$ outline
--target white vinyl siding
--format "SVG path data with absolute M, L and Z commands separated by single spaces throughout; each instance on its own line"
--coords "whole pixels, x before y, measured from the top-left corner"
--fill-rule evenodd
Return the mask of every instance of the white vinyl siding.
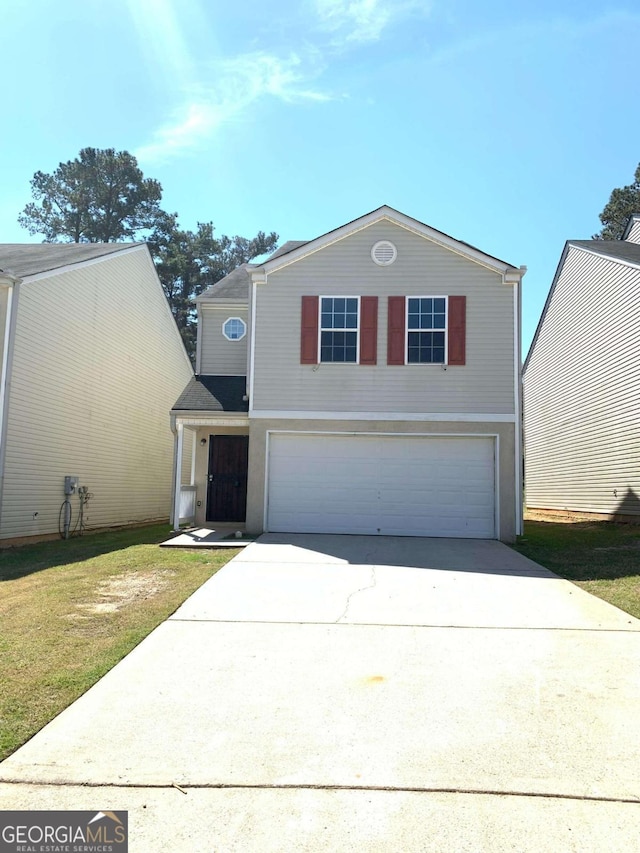
M 640 244 L 640 216 L 639 218 L 635 218 L 625 239 L 625 240 L 636 244 Z
M 193 374 L 146 248 L 131 251 L 21 285 L 13 358 L 0 534 L 4 538 L 57 532 L 64 475 L 80 476 L 80 483 L 89 487 L 92 497 L 86 508 L 85 522 L 89 528 L 169 517 L 174 443 L 168 413 Z M 72 498 L 75 521 L 77 502 Z
M 640 338 L 640 270 L 570 246 L 527 366 L 524 382 L 526 498 L 527 506 L 601 513 L 640 513 L 640 479 L 638 427 L 638 390 L 640 386 L 640 360 L 637 355 Z
M 276 411 L 337 411 L 514 413 L 514 286 L 502 283 L 502 276 L 391 222 L 378 222 L 269 275 L 267 283 L 257 286 L 257 315 L 253 409 Z M 466 366 L 444 368 L 440 365 L 387 366 L 387 296 L 422 296 L 426 294 L 467 295 L 466 339 Z M 301 295 L 338 296 L 353 294 L 379 296 L 377 365 L 300 365 Z M 390 266 L 380 267 L 371 260 L 371 247 L 379 240 L 390 240 L 397 248 L 397 260 Z
M 312 532 L 477 538 L 494 538 L 495 532 L 494 441 L 490 438 L 467 437 L 281 434 L 275 433 L 270 439 L 267 530 L 278 532 Z
M 248 306 L 216 306 L 202 305 L 200 311 L 201 358 L 200 373 L 204 375 L 226 375 L 241 376 L 246 375 L 247 363 L 247 348 L 249 337 L 247 333 L 241 340 L 228 340 L 223 333 L 223 325 L 228 318 L 236 317 L 248 323 Z

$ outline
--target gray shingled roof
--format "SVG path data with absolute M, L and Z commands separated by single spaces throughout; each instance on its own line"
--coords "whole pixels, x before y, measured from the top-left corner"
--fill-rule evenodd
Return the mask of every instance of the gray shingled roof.
M 248 301 L 249 291 L 249 287 L 251 282 L 250 271 L 253 265 L 245 263 L 235 269 L 225 277 L 215 284 L 206 289 L 198 298 L 196 301 L 206 300 L 216 298 L 234 299 Z
M 270 261 L 274 259 L 290 252 L 302 246 L 306 245 L 307 241 L 299 241 L 291 240 L 286 242 L 266 259 Z
M 236 412 L 248 412 L 248 401 L 243 400 L 246 390 L 246 376 L 222 376 L 210 375 L 192 378 L 173 407 L 172 411 Z
M 52 243 L 30 244 L 0 244 L 0 266 L 3 270 L 21 278 L 49 271 L 54 269 L 122 251 L 144 243 L 128 242 L 126 243 Z
M 616 259 L 636 264 L 640 264 L 640 244 L 633 243 L 629 241 L 593 240 L 571 240 L 568 244 L 578 247 L 590 250 L 602 255 Z
M 248 302 L 251 279 L 250 271 L 258 265 L 246 263 L 238 267 L 218 282 L 208 288 L 197 298 L 196 302 L 212 299 L 235 299 Z M 288 241 L 271 255 L 268 260 L 278 257 L 304 245 L 309 241 Z

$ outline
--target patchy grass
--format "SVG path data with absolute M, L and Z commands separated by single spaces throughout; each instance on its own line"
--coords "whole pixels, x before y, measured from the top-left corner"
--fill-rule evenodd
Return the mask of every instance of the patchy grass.
M 530 520 L 525 522 L 524 533 L 515 546 L 516 550 L 564 578 L 571 580 L 587 591 L 611 603 L 634 616 L 640 619 L 640 525 L 604 522 L 556 523 Z
M 0 760 L 16 749 L 107 672 L 225 563 L 238 553 L 236 549 L 206 550 L 161 549 L 156 545 L 171 533 L 167 525 L 154 526 L 93 534 L 71 540 L 51 542 L 0 551 Z

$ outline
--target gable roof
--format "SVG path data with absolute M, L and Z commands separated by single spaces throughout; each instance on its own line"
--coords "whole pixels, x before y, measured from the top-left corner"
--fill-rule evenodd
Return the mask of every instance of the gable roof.
M 567 255 L 570 248 L 573 247 L 608 258 L 610 260 L 629 265 L 640 267 L 640 245 L 626 241 L 592 240 L 571 240 L 566 241 L 550 288 L 528 352 L 524 362 L 522 371 L 524 375 L 536 344 Z
M 112 254 L 146 244 L 139 242 L 129 242 L 127 243 L 57 243 L 23 244 L 18 243 L 0 244 L 0 269 L 22 278 L 51 271 L 55 269 Z
M 260 275 L 279 269 L 373 224 L 383 220 L 389 221 L 454 251 L 478 263 L 502 273 L 517 273 L 520 278 L 526 269 L 517 267 L 488 254 L 465 242 L 452 237 L 402 213 L 388 206 L 384 205 L 368 213 L 308 242 L 287 243 L 261 264 L 254 267 L 252 277 L 258 279 Z

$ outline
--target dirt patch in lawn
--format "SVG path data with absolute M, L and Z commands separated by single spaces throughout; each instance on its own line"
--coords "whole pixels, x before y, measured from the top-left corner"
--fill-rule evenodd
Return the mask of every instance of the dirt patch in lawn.
M 141 574 L 136 572 L 113 578 L 101 582 L 96 590 L 96 599 L 89 602 L 81 602 L 76 605 L 78 610 L 84 615 L 93 615 L 117 612 L 129 605 L 148 599 L 166 590 L 176 573 L 168 570 L 159 570 Z M 70 614 L 70 618 L 76 618 L 78 614 Z

